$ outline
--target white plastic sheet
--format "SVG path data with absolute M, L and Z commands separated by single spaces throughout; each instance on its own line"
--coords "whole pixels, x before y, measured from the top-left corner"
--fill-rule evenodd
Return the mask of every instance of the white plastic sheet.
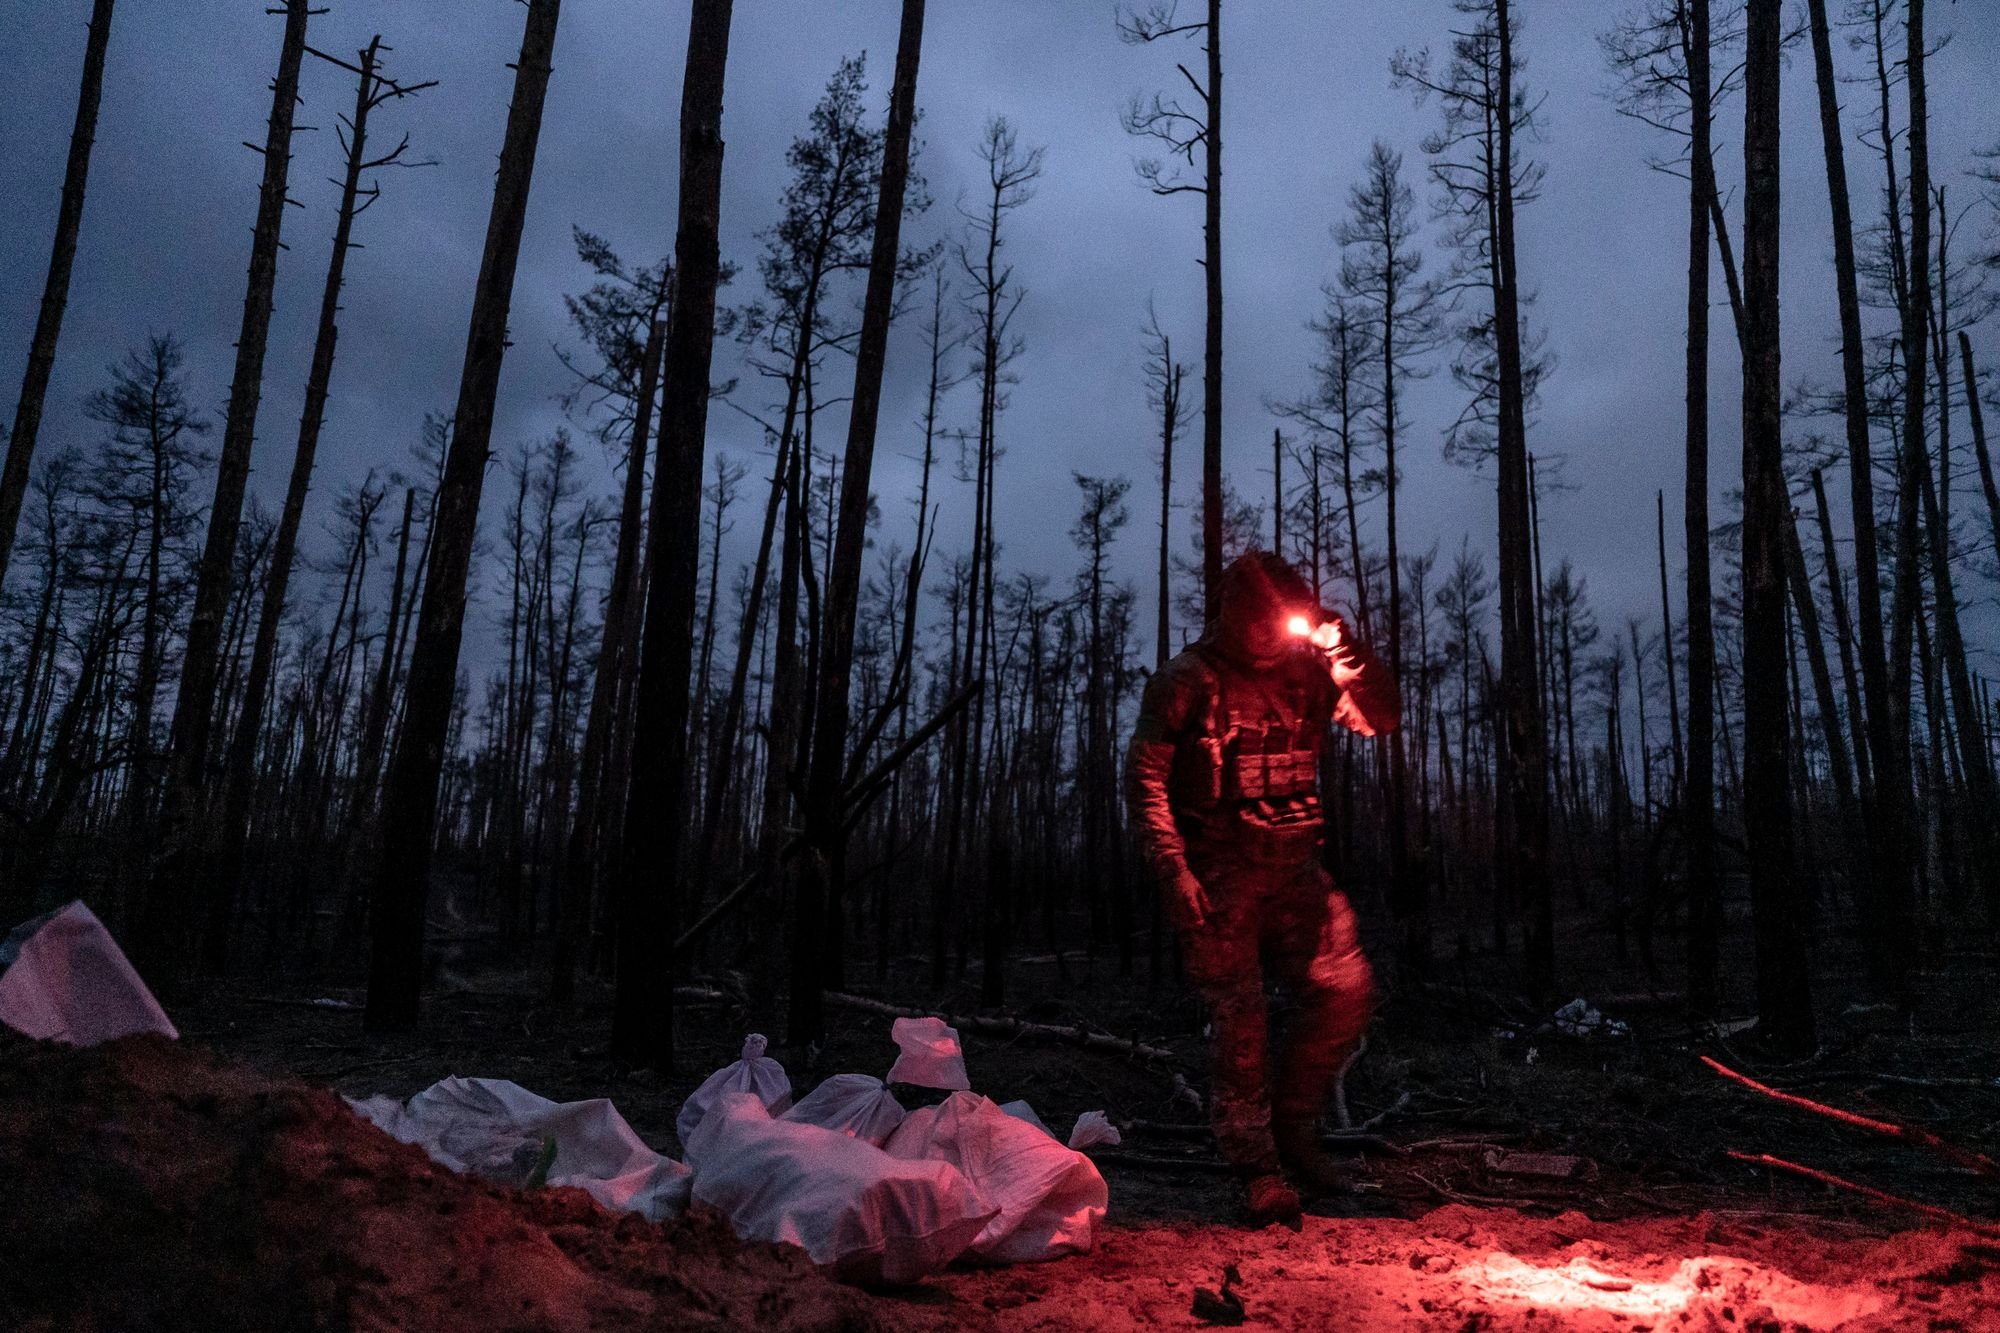
M 583 1189 L 607 1208 L 638 1213 L 655 1222 L 677 1217 L 685 1210 L 691 1187 L 690 1169 L 648 1148 L 607 1099 L 557 1103 L 506 1080 L 450 1077 L 400 1103 L 384 1095 L 349 1103 L 358 1114 L 402 1142 L 418 1144 L 439 1164 L 517 1188 L 537 1182 Z
M 998 1105 L 1001 1111 L 1034 1126 L 1054 1138 L 1054 1133 L 1026 1100 L 1017 1099 Z
M 950 1263 L 994 1220 L 997 1209 L 952 1163 L 938 1158 L 897 1158 L 861 1139 L 814 1124 L 771 1117 L 756 1094 L 726 1091 L 711 1103 L 684 1148 L 694 1171 L 693 1198 L 725 1215 L 740 1238 L 797 1244 L 817 1263 L 829 1265 L 850 1280 L 893 1283 L 911 1282 Z
M 1009 1114 L 985 1097 L 960 1091 L 937 1106 L 911 1111 L 885 1146 L 892 1156 L 912 1160 L 948 1162 L 958 1168 L 997 1212 L 968 1248 L 971 1255 L 997 1263 L 1032 1262 L 1089 1250 L 1108 1205 L 1108 1188 L 1094 1164 L 1029 1122 Z
M 1096 1146 L 1119 1146 L 1122 1142 L 1122 1134 L 1102 1110 L 1094 1110 L 1081 1113 L 1072 1128 L 1067 1147 L 1077 1151 Z
M 18 926 L 0 945 L 0 1021 L 33 1038 L 85 1046 L 140 1033 L 156 1033 L 177 1039 L 177 1031 L 103 924 L 80 900 Z
M 905 1109 L 889 1091 L 882 1080 L 870 1075 L 852 1073 L 831 1075 L 783 1114 L 781 1119 L 828 1128 L 880 1147 L 905 1117 Z
M 781 1063 L 765 1054 L 769 1044 L 765 1035 L 753 1033 L 745 1036 L 740 1058 L 712 1074 L 687 1098 L 676 1120 L 676 1132 L 684 1151 L 707 1110 L 726 1094 L 736 1092 L 753 1093 L 772 1115 L 782 1114 L 791 1104 L 791 1083 Z
M 896 1017 L 892 1025 L 892 1037 L 900 1052 L 887 1077 L 887 1082 L 954 1091 L 969 1090 L 970 1086 L 957 1031 L 936 1016 L 917 1018 Z
M 505 1079 L 452 1079 L 435 1082 L 404 1104 L 389 1096 L 349 1102 L 355 1113 L 402 1143 L 416 1143 L 439 1165 L 516 1187 L 533 1183 L 551 1146 L 555 1148 L 543 1183 L 580 1189 L 605 1207 L 642 1215 L 648 1221 L 665 1221 L 686 1212 L 692 1172 L 647 1147 L 608 1100 L 552 1101 Z

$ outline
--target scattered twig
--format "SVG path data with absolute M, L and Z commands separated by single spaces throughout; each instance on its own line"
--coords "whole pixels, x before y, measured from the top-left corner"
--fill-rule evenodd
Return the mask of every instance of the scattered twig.
M 1337 1126 L 1342 1129 L 1354 1128 L 1347 1102 L 1345 1081 L 1348 1074 L 1356 1063 L 1364 1056 L 1368 1048 L 1368 1040 L 1365 1031 L 1343 1061 L 1335 1075 L 1332 1098 Z
M 1437 1183 L 1422 1174 L 1412 1171 L 1408 1175 L 1437 1195 L 1449 1201 L 1489 1207 L 1515 1207 L 1519 1201 L 1514 1199 L 1472 1194 L 1453 1190 Z
M 1852 1191 L 1881 1203 L 1904 1209 L 1990 1235 L 2000 1234 L 2000 1226 L 1938 1206 L 1898 1196 L 1821 1170 L 1763 1153 L 1751 1154 L 1730 1150 L 1726 1153 L 1731 1159 L 1793 1173 L 1832 1186 Z
M 1822 1071 L 1801 1077 L 1797 1082 L 1801 1084 L 1854 1080 L 1890 1083 L 1899 1085 L 1928 1088 L 1957 1087 L 2000 1090 L 1992 1078 L 1939 1076 L 1935 1077 L 1919 1077 L 1865 1070 L 1854 1069 Z
M 1773 1088 L 1736 1071 L 1704 1054 L 1700 1060 L 1720 1075 L 1780 1102 L 1824 1116 L 1853 1127 L 1918 1144 L 1982 1175 L 2000 1175 L 2000 1163 L 1985 1155 L 1949 1143 L 1930 1131 L 1896 1122 L 1875 1119 Z
M 1187 1157 L 1119 1151 L 1092 1150 L 1088 1155 L 1098 1164 L 1142 1169 L 1165 1170 L 1182 1170 L 1214 1174 L 1227 1173 L 1235 1169 L 1217 1157 Z
M 1392 1116 L 1406 1108 L 1410 1100 L 1410 1094 L 1404 1090 L 1391 1106 L 1353 1127 L 1356 1131 L 1367 1131 L 1375 1128 Z M 1342 1129 L 1349 1128 L 1343 1120 Z
M 944 1021 L 962 1032 L 974 1032 L 984 1036 L 1012 1039 L 1027 1038 L 1064 1042 L 1086 1048 L 1152 1060 L 1169 1061 L 1175 1058 L 1174 1053 L 1166 1048 L 1092 1031 L 1079 1024 L 1072 1026 L 1032 1023 L 1017 1019 L 966 1015 L 944 1015 Z M 830 1005 L 893 1017 L 934 1017 L 928 1010 L 905 1007 L 844 993 L 828 991 L 824 999 Z

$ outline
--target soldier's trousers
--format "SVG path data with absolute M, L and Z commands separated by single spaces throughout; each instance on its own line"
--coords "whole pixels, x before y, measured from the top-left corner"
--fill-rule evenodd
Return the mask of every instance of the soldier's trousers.
M 1362 1036 L 1373 1006 L 1373 973 L 1360 949 L 1353 910 L 1317 861 L 1273 866 L 1190 847 L 1189 863 L 1210 901 L 1207 922 L 1182 937 L 1185 970 L 1208 1007 L 1210 1022 L 1213 1130 L 1224 1158 L 1247 1176 L 1278 1170 L 1272 1123 L 1315 1122 L 1325 1111 L 1338 1069 Z M 1273 1057 L 1266 989 L 1267 977 L 1283 985 L 1295 1006 L 1282 1055 Z

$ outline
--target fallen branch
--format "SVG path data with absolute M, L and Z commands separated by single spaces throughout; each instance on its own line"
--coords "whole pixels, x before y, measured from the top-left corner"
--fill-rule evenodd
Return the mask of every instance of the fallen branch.
M 1983 1154 L 1961 1148 L 1924 1129 L 1860 1115 L 1807 1098 L 1773 1088 L 1736 1071 L 1704 1054 L 1700 1060 L 1720 1075 L 1773 1099 L 1860 1129 L 1911 1142 L 1936 1152 L 1957 1164 L 1983 1175 L 2000 1176 L 2000 1164 Z
M 1012 1039 L 1024 1038 L 1064 1042 L 1082 1047 L 1145 1059 L 1168 1061 L 1175 1059 L 1175 1053 L 1165 1048 L 1089 1030 L 1080 1025 L 1071 1026 L 1031 1023 L 1018 1019 L 975 1016 L 943 1015 L 944 1021 L 962 1032 L 974 1032 L 984 1036 Z M 933 1017 L 929 1011 L 905 1007 L 844 993 L 828 991 L 824 1001 L 832 1006 L 899 1018 Z
M 1212 1131 L 1205 1125 L 1136 1119 L 1119 1123 L 1121 1131 L 1130 1134 L 1167 1138 L 1194 1139 L 1212 1142 Z M 1328 1131 L 1322 1134 L 1322 1142 L 1328 1146 L 1354 1148 L 1371 1148 L 1399 1157 L 1410 1155 L 1408 1149 L 1380 1135 L 1361 1129 Z
M 935 715 L 843 794 L 840 802 L 847 828 L 851 830 L 902 764 L 950 721 L 979 691 L 983 683 L 975 679 L 951 699 Z M 749 896 L 758 881 L 759 872 L 753 869 L 728 891 L 712 907 L 675 939 L 673 948 L 678 954 L 696 945 L 709 929 Z M 779 848 L 778 861 L 786 861 L 805 847 L 804 838 L 794 835 Z
M 1734 1160 L 1789 1172 L 1832 1186 L 1852 1191 L 1881 1203 L 1904 1209 L 1990 1235 L 2000 1231 L 1994 1223 L 1981 1220 L 1938 1206 L 1902 1197 L 1810 1167 L 1764 1153 L 1750 1154 L 1729 1150 L 1726 1155 Z
M 1365 1132 L 1373 1129 L 1392 1116 L 1397 1114 L 1407 1107 L 1411 1095 L 1405 1090 L 1391 1106 L 1364 1121 L 1360 1125 L 1352 1127 L 1355 1132 Z M 1349 1127 L 1342 1125 L 1343 1132 Z
M 1093 1150 L 1087 1154 L 1098 1165 L 1160 1170 L 1182 1170 L 1225 1175 L 1235 1169 L 1219 1158 L 1203 1157 L 1185 1157 L 1117 1151 Z

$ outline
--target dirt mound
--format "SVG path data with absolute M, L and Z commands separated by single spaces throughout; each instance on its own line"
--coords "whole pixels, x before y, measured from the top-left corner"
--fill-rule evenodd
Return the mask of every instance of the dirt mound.
M 718 1220 L 695 1217 L 664 1228 L 605 1211 L 578 1190 L 511 1192 L 453 1174 L 359 1120 L 332 1092 L 263 1075 L 154 1036 L 79 1051 L 0 1034 L 0 1328 L 38 1330 L 180 1329 L 551 1330 L 664 1328 L 855 1329 L 963 1326 L 963 1316 L 895 1308 L 827 1279 L 796 1250 L 740 1243 Z

